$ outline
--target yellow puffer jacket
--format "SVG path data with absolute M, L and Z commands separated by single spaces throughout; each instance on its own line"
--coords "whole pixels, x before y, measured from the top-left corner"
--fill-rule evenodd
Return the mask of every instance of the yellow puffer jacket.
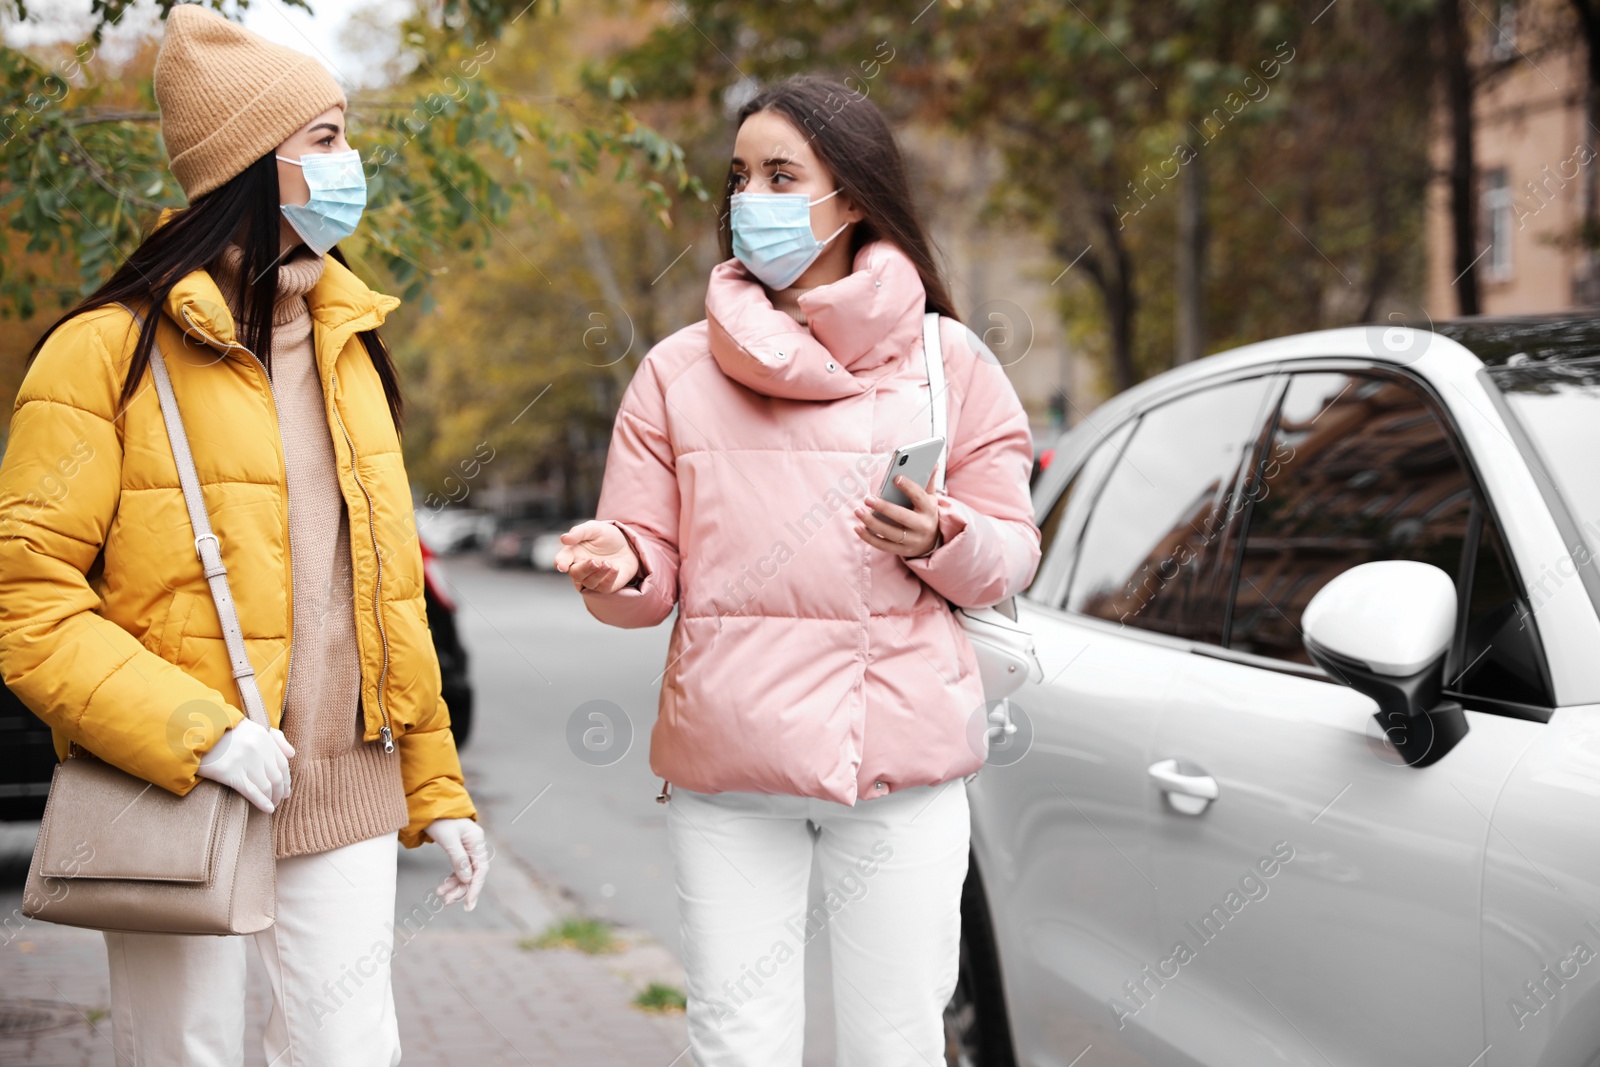
M 114 305 L 78 315 L 52 333 L 21 384 L 0 473 L 0 677 L 52 729 L 58 758 L 74 745 L 180 796 L 196 786 L 198 761 L 224 726 L 244 718 L 214 605 L 198 557 L 163 418 L 147 369 L 138 395 L 119 413 L 118 398 L 139 329 L 129 311 Z M 400 841 L 415 848 L 431 820 L 477 814 L 464 786 L 425 612 L 422 567 L 408 479 L 379 377 L 357 333 L 378 326 L 400 301 L 374 292 L 330 256 L 308 302 L 341 488 L 349 512 L 365 740 L 380 740 L 389 729 L 401 766 L 410 819 Z M 264 700 L 275 726 L 280 722 L 291 645 L 292 603 L 285 466 L 273 397 L 263 365 L 238 345 L 234 322 L 211 275 L 199 270 L 179 282 L 156 320 L 157 340 L 165 356 Z

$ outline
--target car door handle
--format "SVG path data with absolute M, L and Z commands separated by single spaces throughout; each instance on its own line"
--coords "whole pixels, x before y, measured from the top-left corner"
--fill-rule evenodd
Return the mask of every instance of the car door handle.
M 1219 787 L 1214 777 L 1204 773 L 1182 773 L 1178 759 L 1167 759 L 1149 765 L 1148 776 L 1156 782 L 1163 792 L 1207 800 L 1216 800 L 1219 795 Z

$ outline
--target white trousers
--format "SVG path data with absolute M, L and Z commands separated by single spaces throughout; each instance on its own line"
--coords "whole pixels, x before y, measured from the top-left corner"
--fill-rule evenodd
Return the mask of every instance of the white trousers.
M 252 939 L 269 976 L 273 1002 L 264 1037 L 265 1063 L 275 1067 L 394 1067 L 402 1058 L 390 979 L 397 866 L 397 835 L 391 833 L 317 854 L 277 860 L 277 921 Z M 245 1063 L 246 937 L 106 932 L 117 1067 L 239 1067 Z
M 690 1044 L 697 1067 L 801 1067 L 804 1024 L 804 954 L 806 944 L 820 934 L 830 938 L 838 1067 L 926 1067 L 944 1064 L 943 1011 L 958 978 L 961 891 L 968 865 L 970 822 L 965 782 L 959 778 L 939 786 L 912 787 L 850 806 L 814 798 L 741 792 L 703 794 L 672 787 L 667 826 L 679 897 Z M 808 885 L 814 848 L 818 853 L 825 903 L 808 914 Z

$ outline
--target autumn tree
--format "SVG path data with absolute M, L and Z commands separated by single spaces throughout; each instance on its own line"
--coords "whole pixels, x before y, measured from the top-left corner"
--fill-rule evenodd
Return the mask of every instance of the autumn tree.
M 369 183 L 367 222 L 349 249 L 378 267 L 412 299 L 425 298 L 429 259 L 443 250 L 484 248 L 520 201 L 548 208 L 541 186 L 553 173 L 599 173 L 609 160 L 627 160 L 640 198 L 660 208 L 690 180 L 677 147 L 640 122 L 620 97 L 520 102 L 502 100 L 483 77 L 502 58 L 508 37 L 561 17 L 525 0 L 445 0 L 421 5 L 403 27 L 400 44 L 415 71 L 400 84 L 352 96 L 351 135 L 361 146 Z M 122 70 L 99 56 L 101 38 L 129 7 L 132 0 L 94 0 L 90 25 L 83 41 L 33 53 L 0 46 L 0 215 L 0 309 L 27 317 L 35 311 L 40 293 L 57 305 L 96 285 L 139 239 L 161 208 L 182 204 L 181 191 L 167 170 L 150 83 L 152 48 L 143 50 Z M 0 0 L 0 18 L 26 21 L 32 14 L 24 0 Z M 525 153 L 539 151 L 545 170 L 525 167 Z M 176 0 L 158 0 L 163 16 Z M 285 0 L 308 11 L 311 0 Z
M 1000 153 L 1004 166 L 989 208 L 1036 233 L 1068 276 L 1058 300 L 1072 336 L 1103 356 L 1114 389 L 1223 344 L 1355 319 L 1417 282 L 1422 194 L 1427 178 L 1427 63 L 1416 63 L 1418 46 L 1427 42 L 1426 7 L 1296 12 L 1252 0 L 1199 0 L 1170 6 L 1117 0 L 969 0 L 961 4 L 883 4 L 841 0 L 751 6 L 723 0 L 682 0 L 662 9 L 662 23 L 643 44 L 618 58 L 614 68 L 647 98 L 702 101 L 709 116 L 753 83 L 801 70 L 822 70 L 864 83 L 876 41 L 891 45 L 895 58 L 872 77 L 872 97 L 898 119 L 949 132 Z

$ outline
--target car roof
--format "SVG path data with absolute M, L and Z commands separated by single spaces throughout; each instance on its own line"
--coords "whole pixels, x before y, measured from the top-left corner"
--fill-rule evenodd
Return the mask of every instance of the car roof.
M 1453 378 L 1473 375 L 1485 366 L 1501 367 L 1520 354 L 1540 360 L 1600 357 L 1600 316 L 1581 312 L 1563 312 L 1554 314 L 1461 318 L 1418 328 L 1400 325 L 1376 324 L 1329 329 L 1264 340 L 1218 353 L 1155 375 L 1106 400 L 1081 421 L 1102 426 L 1121 419 L 1129 410 L 1147 407 L 1207 379 L 1232 375 L 1287 362 L 1333 358 L 1361 358 L 1408 368 L 1439 386 Z M 1067 429 L 1050 444 L 1063 445 L 1077 425 Z
M 1270 372 L 1301 361 L 1356 359 L 1408 368 L 1441 389 L 1451 380 L 1460 382 L 1478 373 L 1484 364 L 1465 344 L 1437 327 L 1431 330 L 1384 323 L 1322 330 L 1269 339 L 1228 350 L 1164 371 L 1111 397 L 1064 430 L 1049 443 L 1059 450 L 1050 467 L 1072 467 L 1093 440 L 1136 410 L 1148 408 L 1208 380 L 1248 375 L 1253 371 Z
M 1455 371 L 1465 369 L 1458 357 L 1468 355 L 1487 366 L 1500 366 L 1522 352 L 1536 359 L 1576 359 L 1600 355 L 1600 316 L 1574 312 L 1538 315 L 1459 318 L 1432 325 L 1427 329 L 1381 323 L 1316 331 L 1265 340 L 1218 353 L 1158 374 L 1108 399 L 1102 407 L 1107 414 L 1146 402 L 1152 395 L 1180 390 L 1195 381 L 1286 360 L 1353 357 L 1410 366 L 1430 379 L 1445 370 L 1437 357 L 1446 356 Z M 1454 343 L 1441 346 L 1430 343 L 1434 335 Z
M 1265 340 L 1211 355 L 1157 374 L 1107 399 L 1089 414 L 1087 422 L 1100 423 L 1102 418 L 1119 419 L 1131 409 L 1142 408 L 1208 379 L 1246 373 L 1255 368 L 1267 369 L 1286 361 L 1353 358 L 1413 367 L 1425 377 L 1475 372 L 1481 365 L 1471 352 L 1446 334 L 1446 344 L 1436 344 L 1434 332 L 1402 326 L 1368 325 L 1316 331 Z
M 1433 326 L 1434 332 L 1456 341 L 1489 366 L 1502 366 L 1514 356 L 1525 355 L 1535 360 L 1566 360 L 1600 356 L 1600 318 L 1592 313 L 1573 312 L 1539 315 L 1466 317 Z

